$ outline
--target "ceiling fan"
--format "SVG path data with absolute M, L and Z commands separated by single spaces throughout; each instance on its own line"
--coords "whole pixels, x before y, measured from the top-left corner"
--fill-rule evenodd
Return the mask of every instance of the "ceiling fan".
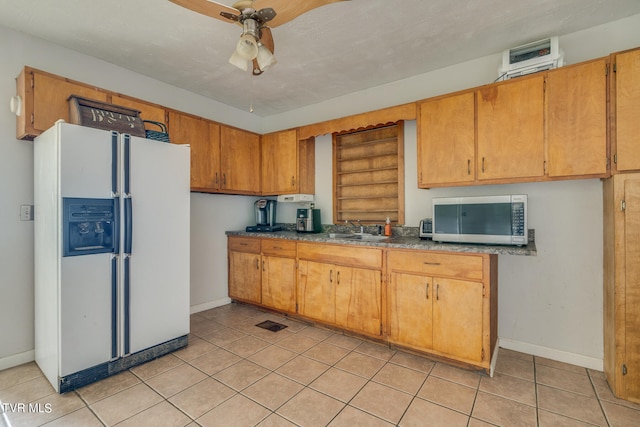
M 229 61 L 233 65 L 245 71 L 249 71 L 249 65 L 252 64 L 252 75 L 259 75 L 276 63 L 274 52 L 274 42 L 271 32 L 271 28 L 284 24 L 305 13 L 318 7 L 345 0 L 239 0 L 230 7 L 210 0 L 170 0 L 171 2 L 196 12 L 227 22 L 237 23 L 243 27 L 242 35 Z

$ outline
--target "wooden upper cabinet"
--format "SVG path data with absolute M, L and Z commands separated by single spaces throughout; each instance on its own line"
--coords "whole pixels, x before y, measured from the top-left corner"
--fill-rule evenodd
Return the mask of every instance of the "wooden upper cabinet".
M 475 95 L 472 91 L 456 95 L 441 97 L 419 103 L 418 112 L 418 186 L 422 188 L 457 183 L 468 183 L 475 180 L 475 107 L 474 103 Z
M 480 88 L 477 92 L 477 144 L 478 180 L 496 180 L 544 177 L 544 75 L 534 77 L 524 77 Z
M 117 105 L 140 111 L 140 117 L 142 120 L 146 120 L 158 122 L 166 124 L 166 112 L 164 108 L 160 106 L 124 96 L 114 94 L 111 97 L 111 103 Z M 156 130 L 160 131 L 159 127 L 151 125 L 146 125 L 145 128 L 152 130 Z
M 640 170 L 640 145 L 639 141 L 640 129 L 640 48 L 629 51 L 613 54 L 613 60 L 614 68 L 612 90 L 612 136 L 613 152 L 616 172 Z
M 221 175 L 221 192 L 236 194 L 245 194 L 260 195 L 260 190 L 261 164 L 260 135 L 238 129 L 221 125 L 220 133 Z
M 606 176 L 608 172 L 607 163 L 608 152 L 607 141 L 607 63 L 604 58 L 572 66 L 563 67 L 548 73 L 546 86 L 547 106 L 547 173 L 549 177 L 588 176 Z
M 262 195 L 269 195 L 292 194 L 299 193 L 311 194 L 315 192 L 315 137 L 300 141 L 298 137 L 298 133 L 296 129 L 262 135 L 262 154 L 261 158 L 262 178 Z
M 72 95 L 103 102 L 107 102 L 107 93 L 95 87 L 76 82 L 28 67 L 25 67 L 16 80 L 18 94 L 21 98 L 23 103 L 21 115 L 17 117 L 17 125 L 16 138 L 31 140 L 52 126 L 59 119 L 69 122 L 69 107 L 68 98 Z
M 191 187 L 192 191 L 214 192 L 218 189 L 217 180 L 219 180 L 219 125 L 212 125 L 209 121 L 174 111 L 169 111 L 169 136 L 172 143 L 179 144 L 189 144 L 191 148 Z

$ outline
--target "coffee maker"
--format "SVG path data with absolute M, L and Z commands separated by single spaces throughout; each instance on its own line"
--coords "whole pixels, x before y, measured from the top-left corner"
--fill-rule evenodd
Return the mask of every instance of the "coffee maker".
M 314 209 L 314 205 L 315 204 L 311 203 L 309 208 L 301 208 L 297 209 L 296 222 L 296 231 L 299 232 L 314 233 L 318 233 L 322 231 L 321 220 L 321 213 L 320 209 Z
M 246 227 L 246 231 L 251 232 L 269 232 L 282 230 L 282 226 L 276 224 L 276 212 L 277 200 L 259 199 L 254 204 L 254 208 L 256 221 L 256 225 Z

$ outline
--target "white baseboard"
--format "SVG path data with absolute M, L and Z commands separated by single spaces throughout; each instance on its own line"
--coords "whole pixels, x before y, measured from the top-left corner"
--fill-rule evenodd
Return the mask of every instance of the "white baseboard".
M 9 356 L 0 358 L 0 371 L 6 369 L 24 364 L 35 360 L 35 350 L 29 350 L 29 351 Z
M 499 338 L 498 343 L 499 347 L 549 359 L 603 372 L 604 366 L 603 359 L 600 359 L 550 348 L 522 342 L 504 338 Z
M 201 304 L 195 305 L 190 307 L 190 314 L 192 314 L 200 312 L 225 305 L 229 304 L 233 301 L 230 298 L 227 297 L 220 299 Z

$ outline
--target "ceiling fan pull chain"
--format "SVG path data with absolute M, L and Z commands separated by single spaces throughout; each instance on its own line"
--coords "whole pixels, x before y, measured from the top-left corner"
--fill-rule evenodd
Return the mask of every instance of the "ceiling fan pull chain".
M 252 113 L 254 112 L 253 106 L 254 88 L 254 79 L 252 78 L 250 78 L 251 83 L 250 98 L 250 107 L 249 112 Z

